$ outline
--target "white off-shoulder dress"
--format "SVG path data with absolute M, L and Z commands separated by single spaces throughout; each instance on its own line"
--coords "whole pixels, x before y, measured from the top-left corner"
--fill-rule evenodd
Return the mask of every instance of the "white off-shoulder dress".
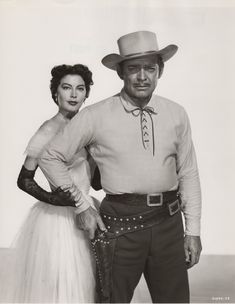
M 55 206 L 42 202 L 38 201 L 32 207 L 20 231 L 14 244 L 14 253 L 10 267 L 8 264 L 3 280 L 4 284 L 0 290 L 0 299 L 5 302 L 50 303 L 60 302 L 67 303 L 75 302 L 80 303 L 95 302 L 95 265 L 88 237 L 85 233 L 77 228 L 74 210 L 74 207 L 65 207 Z M 66 123 L 66 121 L 60 113 L 51 119 L 43 124 L 30 141 L 26 151 L 27 155 L 38 158 L 47 144 Z M 93 206 L 95 200 L 88 195 L 90 184 L 90 168 L 87 159 L 87 152 L 83 148 L 74 158 L 68 166 L 69 173 L 74 183 L 83 193 Z

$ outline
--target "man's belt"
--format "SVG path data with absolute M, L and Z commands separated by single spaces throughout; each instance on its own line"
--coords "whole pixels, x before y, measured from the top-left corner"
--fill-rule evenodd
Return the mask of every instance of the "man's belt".
M 113 201 L 121 203 L 125 203 L 131 205 L 136 205 L 145 204 L 151 207 L 159 207 L 172 200 L 176 198 L 174 197 L 179 197 L 179 192 L 178 190 L 174 190 L 172 191 L 168 191 L 159 193 L 149 194 L 137 194 L 133 193 L 115 194 L 106 194 L 106 199 L 110 201 Z
M 170 191 L 160 196 L 154 195 L 121 194 L 122 195 L 107 195 L 106 197 L 109 201 L 110 198 L 116 202 L 121 202 L 128 205 L 136 205 L 145 204 L 150 207 L 146 211 L 136 214 L 125 216 L 115 216 L 105 213 L 101 212 L 101 216 L 106 226 L 108 232 L 115 235 L 118 237 L 124 234 L 148 228 L 160 223 L 167 217 L 175 215 L 180 209 L 180 197 L 177 191 Z M 126 200 L 122 200 L 125 196 Z

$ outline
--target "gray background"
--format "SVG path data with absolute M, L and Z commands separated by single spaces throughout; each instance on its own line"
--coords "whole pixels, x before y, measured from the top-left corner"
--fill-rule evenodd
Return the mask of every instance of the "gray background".
M 235 206 L 233 197 L 235 164 L 234 159 L 234 117 L 235 26 L 235 0 L 212 1 L 206 0 L 165 1 L 95 0 L 91 1 L 71 0 L 46 1 L 1 0 L 0 5 L 0 117 L 1 124 L 0 193 L 0 247 L 9 247 L 29 209 L 36 200 L 17 189 L 16 180 L 24 158 L 23 153 L 28 141 L 42 122 L 54 115 L 57 110 L 49 94 L 50 70 L 54 65 L 64 63 L 72 64 L 77 62 L 87 64 L 94 73 L 94 85 L 86 105 L 93 103 L 118 92 L 123 86 L 116 73 L 101 66 L 100 59 L 107 54 L 118 51 L 116 41 L 121 35 L 138 30 L 150 30 L 156 32 L 160 48 L 172 43 L 179 45 L 179 52 L 166 64 L 163 76 L 159 82 L 156 92 L 179 103 L 185 107 L 190 117 L 200 172 L 203 198 L 202 236 L 204 254 L 235 254 L 234 235 L 234 222 Z M 39 171 L 37 177 L 40 184 L 47 185 Z M 95 195 L 100 198 L 104 193 L 100 192 Z

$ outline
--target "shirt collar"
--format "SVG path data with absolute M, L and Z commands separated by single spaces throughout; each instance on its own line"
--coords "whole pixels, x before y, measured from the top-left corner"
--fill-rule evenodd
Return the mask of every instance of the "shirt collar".
M 140 109 L 139 108 L 131 99 L 124 90 L 125 89 L 122 89 L 120 94 L 120 98 L 123 106 L 124 108 L 127 112 L 131 112 L 136 109 Z M 148 107 L 152 108 L 155 113 L 156 111 L 156 102 L 154 102 L 154 97 L 152 96 L 150 100 L 146 106 L 144 108 Z

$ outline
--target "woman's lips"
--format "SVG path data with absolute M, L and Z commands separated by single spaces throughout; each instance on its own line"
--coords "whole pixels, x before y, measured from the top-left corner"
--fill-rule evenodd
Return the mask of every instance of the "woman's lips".
M 78 103 L 79 102 L 73 101 L 68 101 L 69 104 L 73 106 L 76 106 Z

